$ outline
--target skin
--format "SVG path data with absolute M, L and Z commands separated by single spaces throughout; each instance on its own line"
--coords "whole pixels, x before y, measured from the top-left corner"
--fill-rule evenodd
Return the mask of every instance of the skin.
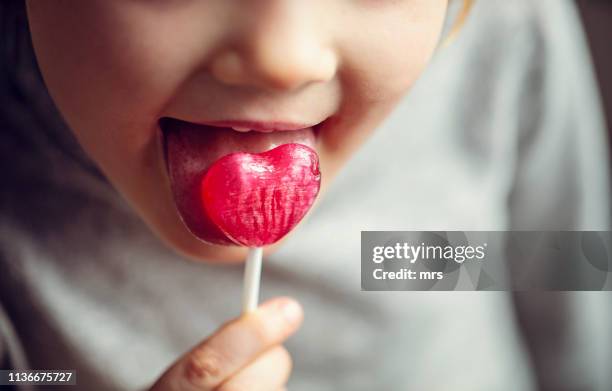
M 36 55 L 50 94 L 84 149 L 151 229 L 171 248 L 191 259 L 227 262 L 244 259 L 244 248 L 205 244 L 186 229 L 175 208 L 162 153 L 158 119 L 168 116 L 193 122 L 224 113 L 224 117 L 249 117 L 280 119 L 306 123 L 328 119 L 320 132 L 316 147 L 323 175 L 322 193 L 351 154 L 360 146 L 402 98 L 426 66 L 439 40 L 448 0 L 90 0 L 27 1 L 29 23 Z M 253 389 L 281 390 L 289 372 L 289 356 L 279 344 L 295 330 L 300 321 L 286 322 L 265 331 L 260 323 L 279 315 L 268 308 L 233 321 L 233 327 L 225 326 L 196 349 L 177 361 L 156 384 L 156 390 L 225 389 L 219 385 L 247 380 Z M 222 336 L 229 331 L 254 349 L 233 349 Z M 207 360 L 201 357 L 216 357 L 212 370 L 199 370 Z M 204 373 L 207 380 L 184 381 L 195 373 Z

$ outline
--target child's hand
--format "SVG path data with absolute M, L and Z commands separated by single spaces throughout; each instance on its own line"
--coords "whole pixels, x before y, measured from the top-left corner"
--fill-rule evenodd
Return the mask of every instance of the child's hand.
M 303 315 L 301 306 L 291 298 L 283 297 L 269 300 L 263 304 L 254 312 L 230 321 L 220 327 L 217 331 L 178 360 L 158 379 L 150 391 L 198 391 L 202 390 L 229 391 L 243 390 L 258 391 L 282 391 L 291 371 L 291 357 L 281 343 L 297 330 L 302 321 Z

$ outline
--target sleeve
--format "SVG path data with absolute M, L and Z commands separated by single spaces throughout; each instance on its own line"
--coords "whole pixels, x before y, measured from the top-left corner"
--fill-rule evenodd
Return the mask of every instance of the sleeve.
M 0 304 L 0 369 L 4 370 L 11 369 L 29 369 L 25 355 L 14 328 L 8 316 L 1 303 Z M 2 390 L 13 391 L 31 391 L 33 386 L 3 386 Z
M 28 368 L 23 351 L 19 342 L 13 326 L 7 314 L 0 303 L 0 362 L 2 366 L 1 369 L 23 369 Z
M 572 2 L 544 0 L 539 3 L 541 37 L 534 52 L 534 59 L 538 64 L 528 77 L 522 102 L 526 111 L 535 114 L 522 119 L 523 126 L 516 147 L 516 167 L 513 186 L 508 199 L 510 228 L 516 230 L 610 230 L 609 152 L 603 116 L 587 47 L 578 16 Z M 606 363 L 610 363 L 612 343 L 609 336 L 612 317 L 609 303 L 612 296 L 609 292 L 515 292 L 513 296 L 517 322 L 531 358 L 539 390 L 567 391 L 572 390 L 609 390 L 612 384 Z

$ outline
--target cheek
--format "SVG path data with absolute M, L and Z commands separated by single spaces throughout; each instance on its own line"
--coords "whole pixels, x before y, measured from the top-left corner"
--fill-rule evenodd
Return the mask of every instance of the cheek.
M 372 102 L 395 100 L 405 93 L 424 70 L 434 52 L 440 37 L 446 13 L 447 0 L 419 0 L 405 3 L 400 7 L 390 7 L 385 11 L 373 12 L 366 15 L 368 21 L 362 21 L 360 25 L 366 25 L 370 28 L 352 31 L 351 36 L 346 36 L 341 46 L 346 63 L 346 79 L 350 89 L 357 89 L 362 98 Z
M 349 14 L 343 21 L 338 32 L 342 64 L 340 75 L 343 94 L 341 113 L 335 125 L 330 127 L 323 137 L 323 153 L 327 167 L 340 167 L 385 118 L 425 69 L 438 43 L 443 26 L 446 10 L 446 0 L 417 0 L 402 3 L 405 9 L 390 6 L 387 10 L 358 14 Z
M 83 144 L 94 152 L 96 147 L 121 137 L 121 147 L 134 151 L 144 146 L 151 139 L 151 129 L 157 115 L 173 92 L 193 67 L 199 53 L 207 48 L 200 38 L 198 48 L 194 47 L 193 39 L 202 31 L 187 31 L 190 26 L 180 22 L 183 14 L 175 14 L 171 18 L 156 14 L 156 9 L 145 8 L 138 2 L 107 0 L 89 0 L 85 2 L 59 1 L 55 2 L 35 1 L 28 4 L 28 12 L 34 45 L 40 67 L 50 92 L 62 113 Z

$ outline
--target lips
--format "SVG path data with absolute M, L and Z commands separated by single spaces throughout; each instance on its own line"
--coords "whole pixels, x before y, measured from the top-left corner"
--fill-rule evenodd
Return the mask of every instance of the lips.
M 258 154 L 268 151 L 285 144 L 301 144 L 314 149 L 316 127 L 306 127 L 296 130 L 278 129 L 279 126 L 288 125 L 280 123 L 266 123 L 267 129 L 257 129 L 262 123 L 248 123 L 236 121 L 217 122 L 212 124 L 202 125 L 164 117 L 160 122 L 160 127 L 164 136 L 164 148 L 167 168 L 174 200 L 178 213 L 190 232 L 205 242 L 224 245 L 236 245 L 235 240 L 227 236 L 209 216 L 202 204 L 200 185 L 205 174 L 212 164 L 222 157 L 234 153 L 242 152 Z M 255 129 L 247 132 L 246 129 Z M 238 128 L 237 132 L 232 127 Z
M 243 132 L 253 131 L 267 133 L 278 131 L 292 131 L 304 129 L 312 126 L 313 125 L 284 122 L 269 121 L 267 122 L 247 121 L 214 121 L 212 122 L 208 122 L 204 125 L 219 127 L 231 128 L 236 131 Z

